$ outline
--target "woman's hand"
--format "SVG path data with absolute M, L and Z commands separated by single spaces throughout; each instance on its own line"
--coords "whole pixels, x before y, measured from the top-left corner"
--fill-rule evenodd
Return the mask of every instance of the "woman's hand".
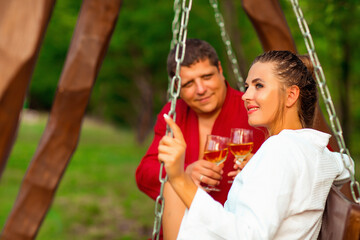
M 236 177 L 238 173 L 240 173 L 245 166 L 247 164 L 254 154 L 252 153 L 250 153 L 239 166 L 235 161 L 234 166 L 234 171 L 229 172 L 228 175 L 230 178 L 235 179 L 235 177 Z
M 165 136 L 160 140 L 158 150 L 158 157 L 159 161 L 164 162 L 164 166 L 169 178 L 169 182 L 176 178 L 184 175 L 184 160 L 185 156 L 186 144 L 182 134 L 181 130 L 171 118 L 166 114 L 164 114 L 164 118 L 166 122 L 172 130 L 174 137 L 169 136 Z
M 166 122 L 172 130 L 174 137 L 168 136 L 164 136 L 161 140 L 159 144 L 158 151 L 158 157 L 159 161 L 164 162 L 164 166 L 166 171 L 169 178 L 169 181 L 174 190 L 183 202 L 187 208 L 190 208 L 192 202 L 195 196 L 197 189 L 197 187 L 189 175 L 184 173 L 184 160 L 185 156 L 186 144 L 184 139 L 181 130 L 171 118 L 166 114 L 164 114 L 164 118 Z

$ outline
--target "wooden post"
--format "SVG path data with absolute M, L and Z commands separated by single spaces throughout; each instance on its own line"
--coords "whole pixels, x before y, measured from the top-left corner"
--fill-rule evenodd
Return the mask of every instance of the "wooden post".
M 16 137 L 16 132 L 18 125 L 20 112 L 23 106 L 25 97 L 30 81 L 47 25 L 52 12 L 55 0 L 40 0 L 36 1 L 20 0 L 14 0 L 8 1 L 4 0 L 0 2 L 0 124 L 1 128 L 0 135 L 0 179 L 5 168 L 8 157 Z
M 84 0 L 78 21 L 60 80 L 50 116 L 46 128 L 33 159 L 23 180 L 17 199 L 0 238 L 4 240 L 11 239 L 34 239 L 51 204 L 58 185 L 70 159 L 77 146 L 81 125 L 86 107 L 95 81 L 114 29 L 121 4 L 121 0 Z
M 246 13 L 251 21 L 255 29 L 263 47 L 264 51 L 275 50 L 288 50 L 296 53 L 296 46 L 290 31 L 278 0 L 241 0 L 243 9 Z

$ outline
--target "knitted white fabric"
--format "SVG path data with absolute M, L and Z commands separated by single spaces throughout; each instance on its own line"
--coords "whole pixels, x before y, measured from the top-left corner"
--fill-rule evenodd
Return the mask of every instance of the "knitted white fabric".
M 303 129 L 299 130 L 284 130 L 279 134 L 268 138 L 240 174 L 236 178 L 230 190 L 225 207 L 212 199 L 207 193 L 199 188 L 190 208 L 185 214 L 181 224 L 178 239 L 309 239 L 317 239 L 321 225 L 321 221 L 326 199 L 333 181 L 343 182 L 349 178 L 349 174 L 343 164 L 339 153 L 333 153 L 326 148 L 330 135 L 311 129 Z M 346 162 L 351 160 L 346 157 Z

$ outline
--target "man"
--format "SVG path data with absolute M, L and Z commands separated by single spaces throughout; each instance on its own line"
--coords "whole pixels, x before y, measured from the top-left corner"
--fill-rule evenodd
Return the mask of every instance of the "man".
M 176 103 L 176 122 L 182 130 L 187 146 L 185 160 L 185 166 L 186 171 L 192 178 L 195 183 L 200 184 L 216 185 L 221 191 L 214 191 L 209 193 L 213 198 L 223 204 L 227 198 L 227 194 L 231 186 L 230 182 L 237 173 L 237 167 L 234 163 L 234 158 L 230 152 L 224 164 L 218 166 L 214 163 L 203 160 L 205 141 L 208 134 L 224 136 L 229 136 L 231 128 L 242 128 L 253 129 L 254 133 L 254 146 L 253 153 L 257 150 L 265 139 L 264 134 L 261 130 L 252 128 L 248 124 L 247 116 L 243 101 L 241 100 L 242 93 L 231 88 L 225 79 L 221 65 L 216 52 L 212 46 L 204 41 L 196 39 L 188 39 L 186 42 L 186 50 L 185 57 L 180 69 L 181 83 L 180 99 Z M 170 108 L 170 103 L 167 103 L 158 116 L 154 129 L 154 138 L 152 143 L 137 169 L 136 174 L 136 179 L 139 189 L 154 199 L 159 195 L 160 185 L 159 178 L 160 164 L 158 160 L 158 145 L 166 130 L 166 124 L 163 118 L 163 114 L 168 112 Z M 176 64 L 175 59 L 175 48 L 169 54 L 167 63 L 168 73 L 171 78 L 175 75 Z

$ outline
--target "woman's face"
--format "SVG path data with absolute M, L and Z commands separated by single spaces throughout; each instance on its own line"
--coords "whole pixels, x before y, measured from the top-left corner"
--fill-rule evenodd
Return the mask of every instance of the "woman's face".
M 282 106 L 281 95 L 281 84 L 277 76 L 273 74 L 274 63 L 270 62 L 266 63 L 256 62 L 250 69 L 245 83 L 246 91 L 242 97 L 244 101 L 245 105 L 248 115 L 248 121 L 251 126 L 265 127 L 269 130 L 274 129 L 274 128 L 281 117 L 278 113 L 281 113 L 280 106 Z

